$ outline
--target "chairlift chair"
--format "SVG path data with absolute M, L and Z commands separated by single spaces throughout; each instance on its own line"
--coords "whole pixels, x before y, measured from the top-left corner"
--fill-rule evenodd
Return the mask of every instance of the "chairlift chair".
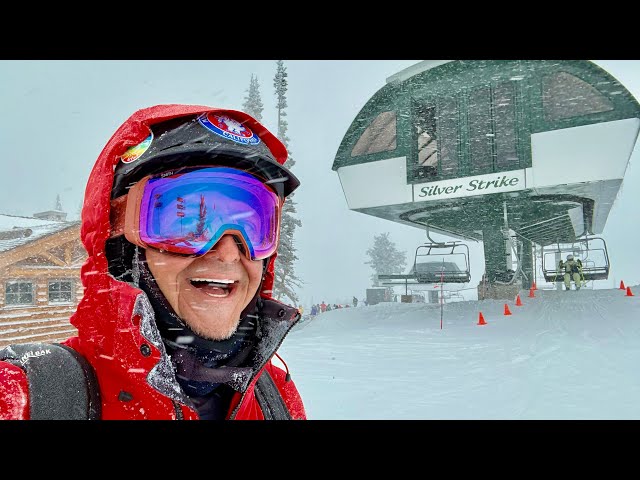
M 424 244 L 417 247 L 415 254 L 413 267 L 411 273 L 415 276 L 418 283 L 466 283 L 470 282 L 469 250 L 467 245 L 457 241 L 451 242 L 433 242 Z
M 606 243 L 602 237 L 585 237 L 577 239 L 571 243 L 559 243 L 543 246 L 542 251 L 542 270 L 546 282 L 556 282 L 561 280 L 564 276 L 564 272 L 557 272 L 557 266 L 560 259 L 565 261 L 568 254 L 572 254 L 576 258 L 581 260 L 582 264 L 582 272 L 584 281 L 601 280 L 608 278 L 610 266 Z

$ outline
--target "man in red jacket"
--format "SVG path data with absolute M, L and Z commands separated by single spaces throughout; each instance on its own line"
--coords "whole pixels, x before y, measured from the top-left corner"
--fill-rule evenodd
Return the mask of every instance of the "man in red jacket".
M 89 365 L 83 371 L 94 374 L 99 389 L 86 397 L 92 419 L 307 419 L 301 396 L 276 350 L 301 316 L 298 310 L 271 297 L 283 201 L 300 185 L 298 179 L 283 165 L 288 155 L 285 146 L 254 118 L 240 111 L 189 105 L 160 105 L 136 111 L 114 134 L 98 157 L 88 180 L 82 214 L 81 238 L 89 256 L 81 271 L 85 294 L 71 320 L 79 334 L 49 349 L 46 345 L 13 346 L 0 350 L 0 419 L 85 418 L 81 407 L 57 400 L 72 390 L 71 368 L 58 368 L 54 376 L 41 374 L 59 349 L 67 350 Z

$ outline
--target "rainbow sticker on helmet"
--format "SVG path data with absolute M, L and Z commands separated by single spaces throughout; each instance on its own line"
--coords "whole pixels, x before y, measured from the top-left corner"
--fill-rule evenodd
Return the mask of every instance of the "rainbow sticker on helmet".
M 148 137 L 144 141 L 137 145 L 129 147 L 126 151 L 121 157 L 122 163 L 131 163 L 138 159 L 149 147 L 153 139 L 153 133 L 150 133 Z
M 198 119 L 201 125 L 217 135 L 229 140 L 246 145 L 257 145 L 260 141 L 259 137 L 249 128 L 238 121 L 225 114 L 215 114 L 210 112 L 200 116 Z

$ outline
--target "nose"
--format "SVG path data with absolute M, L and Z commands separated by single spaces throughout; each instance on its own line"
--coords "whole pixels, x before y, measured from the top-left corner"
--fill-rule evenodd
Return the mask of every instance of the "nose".
M 220 261 L 230 263 L 239 261 L 241 257 L 242 253 L 234 237 L 230 234 L 224 234 L 222 237 L 207 254 L 207 256 L 216 256 Z

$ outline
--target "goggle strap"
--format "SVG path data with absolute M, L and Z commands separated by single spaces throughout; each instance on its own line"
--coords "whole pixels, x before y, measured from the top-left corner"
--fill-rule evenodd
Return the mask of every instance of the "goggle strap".
M 111 229 L 110 238 L 116 237 L 125 234 L 125 215 L 127 203 L 127 195 L 123 195 L 111 201 L 110 218 Z

